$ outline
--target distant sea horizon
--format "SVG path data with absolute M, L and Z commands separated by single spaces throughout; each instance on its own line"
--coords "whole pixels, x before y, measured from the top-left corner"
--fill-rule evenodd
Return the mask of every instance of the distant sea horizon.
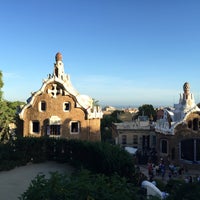
M 146 105 L 145 104 L 137 105 L 125 105 L 113 104 L 107 105 L 109 104 L 104 105 L 106 104 L 101 104 L 103 105 L 100 104 L 101 107 L 104 108 L 108 106 L 111 106 L 117 109 L 123 109 L 134 108 L 138 108 L 142 106 L 142 105 Z M 166 107 L 172 107 L 175 105 L 169 105 L 171 106 L 167 105 L 156 105 L 148 104 L 151 105 L 155 108 Z

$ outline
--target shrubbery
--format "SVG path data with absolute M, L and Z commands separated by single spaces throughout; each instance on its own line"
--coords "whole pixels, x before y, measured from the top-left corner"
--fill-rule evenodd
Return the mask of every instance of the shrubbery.
M 170 195 L 169 196 L 167 199 L 168 200 L 187 200 L 199 200 L 200 198 L 200 183 L 195 181 L 192 183 L 186 183 L 182 180 L 171 180 L 167 183 L 166 187 L 167 193 L 168 191 Z
M 36 163 L 46 161 L 68 162 L 68 163 L 76 168 L 81 173 L 74 174 L 70 177 L 56 173 L 52 174 L 50 179 L 46 179 L 44 175 L 40 174 L 34 179 L 28 189 L 20 198 L 21 199 L 37 200 L 40 199 L 53 199 L 51 200 L 60 199 L 80 199 L 94 200 L 101 199 L 123 199 L 125 194 L 126 199 L 133 199 L 137 195 L 134 189 L 130 183 L 130 179 L 134 174 L 134 164 L 132 156 L 127 152 L 119 147 L 111 145 L 107 143 L 82 141 L 78 140 L 55 139 L 53 138 L 36 138 L 28 137 L 26 138 L 19 138 L 12 142 L 0 145 L 0 170 L 8 170 L 17 166 L 24 165 L 30 162 Z M 86 169 L 90 171 L 82 170 Z
M 125 178 L 120 177 L 120 176 L 115 174 L 110 177 L 106 176 L 102 174 L 93 174 L 86 170 L 82 170 L 78 173 L 69 176 L 57 173 L 52 173 L 50 178 L 46 179 L 44 175 L 40 174 L 33 180 L 31 184 L 27 190 L 20 198 L 22 200 L 47 200 L 45 199 L 54 200 L 58 199 L 67 200 L 106 200 L 110 199 L 115 200 L 119 200 L 123 199 L 125 200 L 140 199 L 136 188 L 131 184 L 127 182 Z
M 129 153 L 117 146 L 111 145 L 107 143 L 96 142 L 92 142 L 76 140 L 57 139 L 49 138 L 39 138 L 27 137 L 25 138 L 19 138 L 16 140 L 9 143 L 0 145 L 0 169 L 3 170 L 9 169 L 16 166 L 23 165 L 29 162 L 32 162 L 36 163 L 46 161 L 46 160 L 62 162 L 67 162 L 73 166 L 77 168 L 85 168 L 95 173 L 102 173 L 109 176 L 115 173 L 123 177 L 131 177 L 134 173 L 134 163 L 132 157 Z M 5 163 L 8 163 L 8 166 L 5 166 Z

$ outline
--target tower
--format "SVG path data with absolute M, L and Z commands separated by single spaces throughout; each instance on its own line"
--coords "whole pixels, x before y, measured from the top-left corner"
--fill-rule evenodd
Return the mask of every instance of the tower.
M 181 102 L 180 102 L 185 109 L 190 109 L 195 106 L 195 101 L 193 96 L 191 92 L 190 91 L 190 86 L 188 82 L 185 82 L 183 86 L 183 90 L 184 92 L 181 99 Z
M 62 80 L 64 80 L 65 75 L 64 70 L 64 65 L 62 61 L 62 54 L 59 52 L 58 52 L 55 57 L 56 64 L 55 62 L 54 66 L 54 70 L 53 75 Z

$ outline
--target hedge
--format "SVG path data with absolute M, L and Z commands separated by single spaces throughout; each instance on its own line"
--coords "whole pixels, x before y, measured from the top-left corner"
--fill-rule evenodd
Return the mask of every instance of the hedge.
M 121 176 L 128 177 L 132 176 L 134 173 L 134 164 L 132 156 L 127 152 L 118 146 L 112 145 L 107 143 L 76 140 L 59 139 L 42 137 L 40 138 L 26 137 L 22 137 L 6 144 L 0 144 L 0 170 L 8 170 L 16 166 L 24 165 L 30 162 L 36 163 L 41 162 L 48 161 L 67 162 L 76 168 L 85 168 L 95 173 L 102 173 L 109 176 L 115 173 Z

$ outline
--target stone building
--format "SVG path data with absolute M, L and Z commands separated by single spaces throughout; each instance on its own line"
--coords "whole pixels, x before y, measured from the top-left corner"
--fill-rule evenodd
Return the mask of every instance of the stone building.
M 34 136 L 39 137 L 41 136 L 58 137 L 70 139 L 77 139 L 95 141 L 101 141 L 100 126 L 100 121 L 103 114 L 100 107 L 95 105 L 93 99 L 85 95 L 79 94 L 74 88 L 71 83 L 69 75 L 65 74 L 64 69 L 64 65 L 62 61 L 62 55 L 58 52 L 55 57 L 55 61 L 53 74 L 50 74 L 47 79 L 43 81 L 42 86 L 38 91 L 32 93 L 31 97 L 27 100 L 27 104 L 23 107 L 19 114 L 19 116 L 22 121 L 22 130 L 23 136 Z
M 138 149 L 139 153 L 140 151 L 142 155 L 145 155 L 149 153 L 156 145 L 156 135 L 154 129 L 147 116 L 139 116 L 137 120 L 124 122 L 118 123 L 113 123 L 112 131 L 115 138 L 115 144 L 117 144 L 121 146 L 122 147 L 132 147 Z
M 183 94 L 180 94 L 180 98 L 179 103 L 174 105 L 173 109 L 164 109 L 164 113 L 163 118 L 158 120 L 155 128 L 157 135 L 157 151 L 160 157 L 166 158 L 169 162 L 173 162 L 180 165 L 195 164 L 197 167 L 200 162 L 200 109 L 195 103 L 194 97 L 190 91 L 190 85 L 186 82 L 183 86 Z

